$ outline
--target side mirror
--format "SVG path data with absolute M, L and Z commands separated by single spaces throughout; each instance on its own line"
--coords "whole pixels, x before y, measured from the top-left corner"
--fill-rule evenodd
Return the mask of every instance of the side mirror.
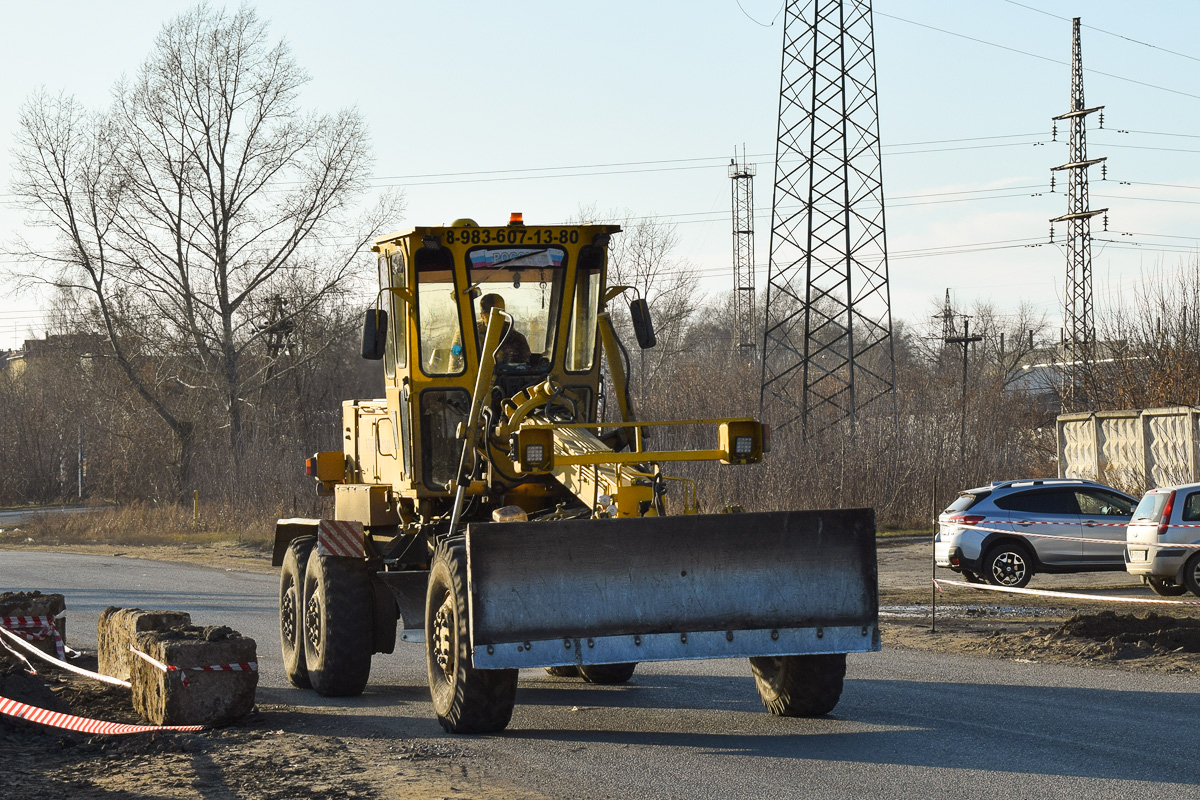
M 361 354 L 364 359 L 371 360 L 380 360 L 384 357 L 387 328 L 387 312 L 382 309 L 369 308 L 366 312 L 364 321 Z
M 647 301 L 643 297 L 630 302 L 630 309 L 633 327 L 639 347 L 644 350 L 652 348 L 657 344 L 651 317 Z

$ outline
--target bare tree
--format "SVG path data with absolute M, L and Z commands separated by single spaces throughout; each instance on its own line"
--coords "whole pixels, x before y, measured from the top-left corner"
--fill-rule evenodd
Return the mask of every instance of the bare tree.
M 106 113 L 90 113 L 70 97 L 36 93 L 24 106 L 19 127 L 14 191 L 35 220 L 55 233 L 53 246 L 18 245 L 18 254 L 34 265 L 33 277 L 87 294 L 116 360 L 139 395 L 172 430 L 179 444 L 179 488 L 189 483 L 197 404 L 189 397 L 196 392 L 220 402 L 234 464 L 241 454 L 248 397 L 283 374 L 264 345 L 268 337 L 335 302 L 352 281 L 352 266 L 369 239 L 402 208 L 398 196 L 384 196 L 363 219 L 350 219 L 372 165 L 363 118 L 354 109 L 323 116 L 299 108 L 298 93 L 308 78 L 283 42 L 271 43 L 266 24 L 247 6 L 230 16 L 202 4 L 165 25 L 135 79 L 117 83 L 113 107 Z

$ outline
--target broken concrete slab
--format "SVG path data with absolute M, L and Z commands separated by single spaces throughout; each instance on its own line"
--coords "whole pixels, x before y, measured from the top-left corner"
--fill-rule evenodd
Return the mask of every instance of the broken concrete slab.
M 135 646 L 151 658 L 170 668 L 166 671 L 134 655 L 130 677 L 135 711 L 151 725 L 221 725 L 230 723 L 250 712 L 254 705 L 258 678 L 255 641 L 226 627 L 200 627 L 188 625 L 137 633 Z
M 190 625 L 191 619 L 189 613 L 172 611 L 146 611 L 136 608 L 119 608 L 110 606 L 103 611 L 99 618 L 97 632 L 98 652 L 98 672 L 124 680 L 130 680 L 132 662 L 138 659 L 130 653 L 130 647 L 136 644 L 136 634 L 166 628 Z

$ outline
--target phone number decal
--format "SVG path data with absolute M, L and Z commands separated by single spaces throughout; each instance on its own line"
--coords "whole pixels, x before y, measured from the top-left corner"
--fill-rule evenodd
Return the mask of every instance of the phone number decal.
M 579 240 L 579 231 L 575 229 L 545 229 L 518 227 L 514 226 L 501 228 L 471 228 L 459 230 L 448 230 L 445 234 L 446 245 L 463 244 L 477 245 L 498 244 L 576 244 Z

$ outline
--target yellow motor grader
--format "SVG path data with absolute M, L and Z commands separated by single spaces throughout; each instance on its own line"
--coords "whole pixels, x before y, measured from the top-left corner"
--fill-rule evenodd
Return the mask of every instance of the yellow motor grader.
M 281 567 L 280 628 L 285 670 L 292 684 L 326 695 L 359 695 L 367 685 L 373 653 L 392 653 L 397 639 L 424 645 L 434 711 L 447 732 L 470 733 L 502 730 L 511 720 L 520 668 L 535 668 L 597 684 L 629 681 L 639 662 L 748 656 L 763 703 L 774 714 L 794 716 L 827 714 L 840 699 L 847 653 L 880 649 L 873 511 L 869 509 L 699 514 L 695 484 L 664 473 L 671 462 L 708 460 L 730 465 L 756 464 L 769 447 L 769 430 L 751 418 L 652 422 L 636 419 L 628 385 L 628 356 L 609 314 L 631 287 L 608 285 L 607 246 L 620 227 L 609 225 L 525 225 L 516 213 L 507 225 L 488 227 L 463 218 L 445 226 L 415 228 L 376 239 L 379 294 L 364 323 L 363 357 L 383 361 L 384 398 L 343 402 L 342 450 L 317 453 L 306 462 L 320 494 L 333 496 L 333 518 L 278 520 L 272 563 Z M 711 450 L 647 450 L 651 429 L 673 425 L 708 428 Z M 634 335 L 642 348 L 655 344 L 646 300 L 629 300 Z M 602 365 L 607 367 L 615 421 L 604 421 Z M 666 515 L 667 486 L 679 487 L 681 513 Z

